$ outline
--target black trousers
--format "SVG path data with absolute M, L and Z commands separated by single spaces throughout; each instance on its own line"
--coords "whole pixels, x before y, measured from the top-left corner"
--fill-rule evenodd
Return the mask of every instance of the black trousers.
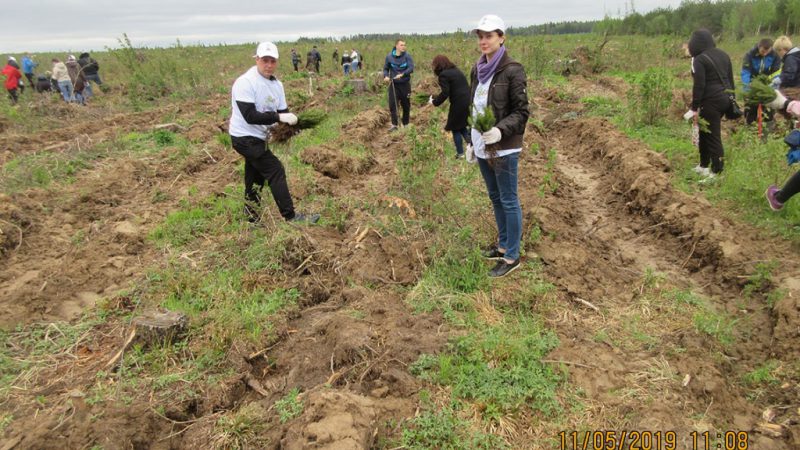
M 244 175 L 245 193 L 245 208 L 251 220 L 257 220 L 260 214 L 257 208 L 260 204 L 260 193 L 266 181 L 282 217 L 288 220 L 294 218 L 295 214 L 293 203 L 289 190 L 284 168 L 279 159 L 269 150 L 265 141 L 252 136 L 238 137 L 231 136 L 233 148 L 245 158 L 245 171 Z
M 727 95 L 704 100 L 700 107 L 699 115 L 708 122 L 708 131 L 701 131 L 699 138 L 700 167 L 711 167 L 712 173 L 718 173 L 722 172 L 724 165 L 723 161 L 724 153 L 721 137 L 721 121 L 725 111 L 730 107 L 730 100 Z
M 745 110 L 745 114 L 746 124 L 750 125 L 751 124 L 757 121 L 757 114 L 758 106 L 750 106 Z M 768 122 L 773 120 L 774 116 L 774 110 L 767 108 L 767 106 L 762 105 L 762 122 Z
M 18 99 L 17 89 L 7 89 L 8 94 L 10 99 L 11 99 L 13 105 L 17 105 Z
M 800 191 L 800 171 L 798 171 L 788 180 L 780 191 L 776 193 L 776 199 L 782 203 L 784 203 Z
M 35 85 L 34 81 L 34 77 L 32 73 L 25 73 L 25 75 L 29 82 L 30 86 L 34 86 Z
M 398 100 L 403 110 L 402 125 L 409 125 L 410 115 L 410 105 L 411 89 L 410 82 L 400 83 L 392 81 L 389 86 L 388 93 L 388 98 L 391 117 L 391 121 L 394 126 L 398 125 L 397 104 Z

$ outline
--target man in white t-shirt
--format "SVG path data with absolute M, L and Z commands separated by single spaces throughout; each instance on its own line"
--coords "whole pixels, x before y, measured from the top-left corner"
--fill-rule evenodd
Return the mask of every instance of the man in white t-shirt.
M 279 122 L 293 125 L 297 123 L 297 117 L 289 111 L 282 83 L 274 77 L 279 57 L 277 46 L 270 42 L 264 42 L 258 45 L 255 57 L 256 64 L 236 80 L 232 89 L 232 111 L 229 127 L 233 148 L 245 158 L 245 211 L 250 222 L 258 222 L 260 218 L 260 192 L 266 180 L 282 217 L 287 220 L 315 223 L 319 218 L 318 214 L 303 215 L 295 212 L 282 163 L 269 149 L 267 145 L 270 127 Z

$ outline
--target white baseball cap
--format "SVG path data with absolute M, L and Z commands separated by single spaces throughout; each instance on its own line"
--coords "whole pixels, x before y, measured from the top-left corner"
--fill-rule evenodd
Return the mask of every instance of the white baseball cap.
M 12 61 L 16 61 L 15 62 L 17 61 L 15 57 L 13 56 L 9 56 L 8 59 Z
M 279 58 L 279 54 L 277 46 L 271 42 L 263 42 L 258 45 L 256 52 L 255 57 L 261 58 L 267 56 L 277 59 Z
M 499 16 L 493 15 L 485 15 L 480 19 L 476 28 L 476 29 L 472 31 L 482 31 L 489 32 L 499 30 L 505 34 L 506 26 L 503 20 Z

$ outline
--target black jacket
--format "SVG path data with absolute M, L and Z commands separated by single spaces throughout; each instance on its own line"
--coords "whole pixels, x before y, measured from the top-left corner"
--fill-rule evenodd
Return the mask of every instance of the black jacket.
M 488 104 L 492 106 L 496 122 L 495 126 L 501 131 L 502 138 L 495 148 L 499 150 L 523 148 L 523 137 L 530 113 L 527 92 L 527 80 L 523 66 L 514 60 L 506 53 L 501 60 L 490 85 L 488 96 Z M 470 79 L 471 86 L 470 91 L 470 103 L 473 99 L 478 85 L 477 65 L 472 68 Z
M 783 56 L 783 66 L 780 77 L 781 83 L 780 88 L 796 87 L 800 86 L 800 50 L 796 46 Z
M 698 110 L 704 101 L 715 101 L 730 94 L 726 91 L 735 89 L 731 60 L 723 50 L 717 49 L 711 34 L 708 30 L 701 29 L 693 33 L 688 45 L 690 54 L 693 58 L 693 91 L 691 109 Z
M 467 127 L 467 118 L 469 113 L 470 95 L 470 90 L 465 75 L 457 68 L 453 67 L 442 71 L 439 75 L 438 79 L 441 90 L 440 94 L 433 99 L 434 106 L 440 106 L 445 100 L 450 99 L 450 105 L 447 122 L 444 129 L 448 131 L 457 130 L 461 130 Z
M 99 69 L 99 65 L 96 60 L 87 55 L 78 59 L 78 62 L 82 69 L 85 75 L 96 75 Z

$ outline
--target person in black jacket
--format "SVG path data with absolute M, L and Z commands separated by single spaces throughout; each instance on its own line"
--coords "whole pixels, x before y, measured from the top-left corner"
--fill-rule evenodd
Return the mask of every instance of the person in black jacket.
M 773 81 L 773 87 L 779 88 L 783 93 L 789 97 L 796 97 L 800 91 L 800 60 L 800 48 L 794 47 L 791 40 L 786 36 L 781 36 L 774 42 L 774 50 L 781 59 L 783 64 L 780 75 Z
M 529 116 L 529 104 L 527 94 L 527 80 L 524 67 L 509 56 L 504 45 L 506 40 L 504 20 L 494 14 L 482 17 L 476 29 L 481 56 L 470 73 L 472 113 L 475 118 L 490 107 L 496 122 L 490 130 L 483 132 L 473 128 L 471 136 L 475 155 L 491 201 L 498 230 L 498 243 L 483 255 L 498 262 L 489 273 L 489 277 L 503 277 L 519 267 L 522 231 L 522 214 L 518 193 L 518 172 L 519 156 L 524 145 L 523 137 Z
M 86 80 L 85 93 L 86 98 L 92 97 L 93 93 L 91 85 L 92 81 L 102 88 L 103 83 L 99 75 L 99 65 L 97 61 L 90 57 L 89 53 L 84 52 L 79 57 L 78 62 L 82 70 L 82 72 Z
M 693 33 L 689 42 L 689 51 L 692 57 L 693 86 L 691 107 L 683 117 L 687 120 L 693 120 L 696 115 L 708 122 L 708 129 L 701 128 L 699 139 L 700 164 L 694 168 L 696 172 L 706 177 L 704 181 L 714 179 L 723 169 L 724 150 L 721 138 L 721 117 L 732 107 L 728 90 L 734 90 L 732 65 L 729 56 L 723 51 L 716 47 L 712 34 L 707 29 L 700 29 Z
M 398 123 L 397 104 L 399 103 L 403 110 L 402 121 L 402 126 L 408 126 L 410 119 L 411 75 L 414 71 L 414 61 L 406 50 L 406 44 L 404 40 L 398 38 L 393 49 L 386 57 L 383 69 L 384 81 L 389 84 L 388 93 L 388 100 L 392 125 L 390 131 L 397 130 Z
M 464 158 L 464 152 L 463 141 L 471 142 L 467 125 L 467 118 L 469 113 L 470 93 L 468 84 L 465 76 L 445 55 L 437 55 L 432 62 L 433 73 L 437 76 L 441 91 L 435 98 L 431 96 L 430 103 L 438 107 L 449 98 L 450 106 L 445 130 L 452 132 L 456 153 L 456 158 Z

